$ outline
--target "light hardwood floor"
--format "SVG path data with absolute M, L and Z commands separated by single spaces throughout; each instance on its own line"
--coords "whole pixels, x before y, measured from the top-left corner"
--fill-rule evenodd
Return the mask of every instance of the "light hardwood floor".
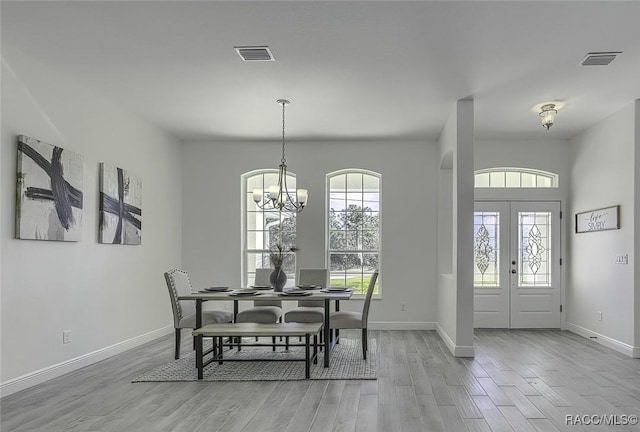
M 340 431 L 455 431 L 640 431 L 638 425 L 602 426 L 574 426 L 565 424 L 565 415 L 618 415 L 640 415 L 640 360 L 629 358 L 570 333 L 557 331 L 476 331 L 476 359 L 453 358 L 434 331 L 373 331 L 379 350 L 378 381 L 208 382 L 158 383 L 130 383 L 137 375 L 171 359 L 173 336 L 167 336 L 125 353 L 2 399 L 0 429 L 4 432 L 107 431 L 122 432 L 145 431 L 245 431 L 249 432 Z M 359 337 L 357 333 L 344 332 L 343 337 Z M 185 337 L 183 352 L 189 349 L 189 338 Z

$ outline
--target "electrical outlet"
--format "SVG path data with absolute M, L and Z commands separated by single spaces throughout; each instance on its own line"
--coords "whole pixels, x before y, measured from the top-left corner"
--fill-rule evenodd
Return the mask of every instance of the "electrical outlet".
M 599 311 L 597 313 L 597 319 L 598 321 L 602 321 L 602 313 L 603 312 Z
M 406 305 L 407 304 L 403 303 L 401 305 L 401 311 L 406 311 Z
M 63 336 L 62 340 L 63 344 L 67 344 L 71 343 L 71 331 L 69 330 L 65 331 L 63 331 L 62 336 Z

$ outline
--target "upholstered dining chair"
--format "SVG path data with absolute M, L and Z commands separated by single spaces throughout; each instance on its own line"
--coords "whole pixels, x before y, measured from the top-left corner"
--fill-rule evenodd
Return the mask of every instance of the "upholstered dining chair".
M 178 296 L 187 295 L 192 292 L 192 286 L 187 272 L 177 269 L 173 269 L 164 273 L 170 297 L 173 311 L 175 334 L 175 359 L 180 359 L 181 330 L 185 328 L 195 329 L 196 322 L 194 301 L 179 301 Z M 219 310 L 208 310 L 202 312 L 202 325 L 217 323 L 227 323 L 233 321 L 233 315 L 231 312 Z
M 284 322 L 311 323 L 324 323 L 324 310 L 323 301 L 313 300 L 299 300 L 296 308 L 289 311 L 285 314 Z M 320 269 L 300 269 L 297 282 L 298 285 L 314 285 L 322 287 L 326 287 L 327 279 L 327 268 Z M 322 331 L 319 338 L 322 344 Z M 286 343 L 288 349 L 289 341 L 288 337 Z
M 373 293 L 378 276 L 378 271 L 375 271 L 371 277 L 369 285 L 367 289 L 364 303 L 362 313 L 359 312 L 343 311 L 334 312 L 330 314 L 330 329 L 362 329 L 362 339 L 363 359 L 366 359 L 366 355 L 368 348 L 368 336 L 367 332 L 368 316 L 370 304 Z
M 254 307 L 239 312 L 236 317 L 236 322 L 269 324 L 281 321 L 283 312 L 282 309 L 281 301 L 277 300 L 254 300 Z M 270 285 L 269 277 L 272 271 L 273 270 L 269 268 L 256 269 L 255 285 Z M 273 338 L 273 343 L 275 344 L 275 338 Z M 275 345 L 272 349 L 275 351 Z
M 298 300 L 298 306 L 285 314 L 285 322 L 311 323 L 320 323 L 324 322 L 324 310 L 323 301 L 315 300 Z M 299 269 L 298 285 L 314 285 L 322 287 L 326 287 L 327 281 L 327 268 L 320 269 Z

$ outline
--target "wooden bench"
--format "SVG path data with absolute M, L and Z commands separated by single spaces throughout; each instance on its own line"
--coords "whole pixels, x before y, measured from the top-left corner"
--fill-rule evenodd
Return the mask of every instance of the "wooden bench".
M 196 339 L 196 365 L 199 381 L 203 378 L 204 367 L 211 363 L 217 361 L 220 365 L 224 361 L 305 361 L 305 377 L 309 380 L 311 363 L 317 359 L 317 335 L 323 327 L 323 323 L 281 323 L 269 324 L 247 323 L 218 323 L 207 325 L 192 332 Z M 228 337 L 232 339 L 246 337 L 305 337 L 305 358 L 267 359 L 223 359 L 223 338 Z M 204 362 L 203 337 L 212 337 L 214 341 L 212 352 L 212 358 Z M 312 335 L 314 343 L 310 344 Z M 257 346 L 274 346 L 270 344 Z M 313 345 L 313 355 L 310 354 Z

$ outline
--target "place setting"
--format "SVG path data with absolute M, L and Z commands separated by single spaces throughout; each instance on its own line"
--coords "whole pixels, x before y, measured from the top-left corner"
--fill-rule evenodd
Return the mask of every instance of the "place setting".
M 260 295 L 263 293 L 258 291 L 258 289 L 252 288 L 246 288 L 244 289 L 236 289 L 230 292 L 229 295 L 232 296 L 247 296 Z
M 205 288 L 199 292 L 226 292 L 230 291 L 230 288 L 227 286 L 215 286 L 213 287 L 209 287 Z
M 320 290 L 322 287 L 318 285 L 312 284 L 300 284 L 296 286 L 296 287 L 301 290 Z
M 345 287 L 332 286 L 321 289 L 321 292 L 328 293 L 333 293 L 348 292 L 353 290 L 353 289 L 349 287 Z
M 280 296 L 309 296 L 313 294 L 311 291 L 297 288 L 291 288 L 293 289 L 289 289 L 282 291 L 284 292 L 279 293 Z

